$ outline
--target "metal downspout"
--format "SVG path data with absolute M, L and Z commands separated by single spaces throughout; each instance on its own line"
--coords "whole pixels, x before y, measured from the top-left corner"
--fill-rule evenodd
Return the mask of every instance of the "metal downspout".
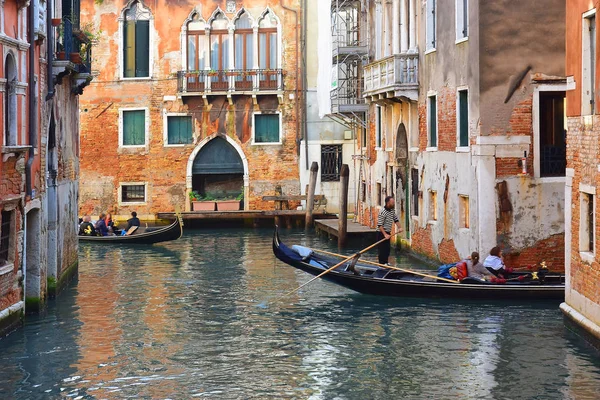
M 55 83 L 53 78 L 53 74 L 52 65 L 54 57 L 54 41 L 53 30 L 52 25 L 46 22 L 47 58 L 46 56 L 47 64 L 47 90 L 48 92 L 45 99 L 47 101 L 53 98 L 55 94 Z M 46 21 L 47 21 L 52 18 L 53 14 L 53 8 L 52 10 L 53 1 L 47 1 L 47 13 Z
M 36 133 L 37 129 L 36 118 L 37 112 L 36 108 L 35 83 L 35 56 L 34 5 L 30 4 L 27 11 L 28 29 L 28 40 L 29 46 L 28 59 L 29 63 L 28 74 L 28 126 L 29 152 L 25 170 L 26 186 L 26 196 L 30 199 L 32 198 L 33 186 L 31 169 L 34 161 L 35 153 L 35 149 L 37 146 L 37 140 Z

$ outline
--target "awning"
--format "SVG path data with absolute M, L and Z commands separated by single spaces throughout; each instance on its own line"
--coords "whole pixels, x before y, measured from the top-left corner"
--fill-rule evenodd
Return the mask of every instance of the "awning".
M 192 174 L 244 174 L 244 170 L 243 163 L 236 149 L 224 139 L 217 137 L 206 144 L 200 151 L 193 162 Z

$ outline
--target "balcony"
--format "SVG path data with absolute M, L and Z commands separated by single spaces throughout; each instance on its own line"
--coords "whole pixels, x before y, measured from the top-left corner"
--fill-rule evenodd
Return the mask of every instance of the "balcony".
M 61 24 L 56 27 L 57 31 L 55 47 L 56 50 L 54 59 L 52 63 L 53 69 L 53 76 L 57 84 L 61 84 L 63 78 L 70 75 L 74 78 L 71 83 L 71 91 L 75 94 L 82 94 L 84 89 L 92 80 L 91 70 L 92 50 L 92 45 L 91 41 L 86 34 L 75 24 L 71 22 L 69 18 L 63 18 Z
M 367 65 L 364 69 L 364 97 L 369 101 L 375 101 L 384 98 L 396 97 L 397 98 L 405 98 L 411 101 L 418 101 L 418 53 L 413 54 L 398 54 L 387 57 Z
M 254 69 L 252 70 L 220 70 L 180 71 L 177 73 L 178 85 L 178 93 L 183 96 L 201 96 L 205 98 L 210 95 L 226 95 L 230 100 L 232 95 L 252 95 L 255 99 L 257 95 L 277 95 L 282 101 L 283 93 L 283 71 L 280 69 Z

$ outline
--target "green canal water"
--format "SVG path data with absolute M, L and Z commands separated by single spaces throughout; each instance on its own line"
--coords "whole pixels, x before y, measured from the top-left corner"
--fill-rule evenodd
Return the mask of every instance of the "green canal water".
M 271 248 L 271 230 L 226 230 L 190 231 L 179 241 L 148 247 L 81 246 L 79 277 L 56 301 L 51 303 L 45 316 L 27 318 L 25 327 L 0 341 L 0 399 L 92 398 L 229 399 L 600 399 L 600 354 L 565 328 L 558 304 L 519 304 L 393 299 L 361 295 L 324 281 L 316 281 L 301 292 L 278 303 L 271 300 L 308 280 L 309 276 L 275 260 Z M 283 241 L 334 249 L 332 244 L 299 231 L 283 231 Z M 408 266 L 410 260 L 399 258 L 399 262 Z M 267 308 L 257 307 L 266 300 Z

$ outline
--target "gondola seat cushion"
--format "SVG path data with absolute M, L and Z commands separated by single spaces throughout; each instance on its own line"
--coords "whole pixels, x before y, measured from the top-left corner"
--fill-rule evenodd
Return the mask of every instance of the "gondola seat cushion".
M 460 281 L 468 277 L 468 270 L 466 262 L 462 261 L 464 262 L 461 262 L 457 263 L 456 267 L 457 273 L 457 279 Z
M 313 252 L 311 249 L 303 246 L 298 245 L 294 245 L 290 248 L 294 251 L 299 255 L 301 256 L 303 260 L 307 260 L 312 256 Z

